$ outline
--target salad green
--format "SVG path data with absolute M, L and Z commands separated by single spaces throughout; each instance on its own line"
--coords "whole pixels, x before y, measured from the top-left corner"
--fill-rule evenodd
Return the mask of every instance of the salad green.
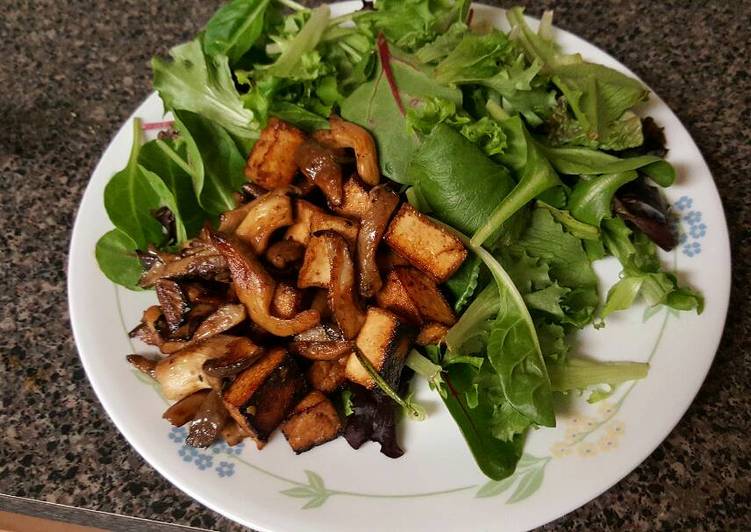
M 460 318 L 440 346 L 429 346 L 409 355 L 408 366 L 427 377 L 455 419 L 482 471 L 495 480 L 511 475 L 522 454 L 525 436 L 534 427 L 555 425 L 553 393 L 583 391 L 645 377 L 648 367 L 637 363 L 599 363 L 570 355 L 569 335 L 589 325 L 604 326 L 603 319 L 642 298 L 649 304 L 702 312 L 703 298 L 662 268 L 653 240 L 613 212 L 613 203 L 624 184 L 649 180 L 664 188 L 675 181 L 675 168 L 644 146 L 645 138 L 636 106 L 648 98 L 648 90 L 638 81 L 611 69 L 559 51 L 552 38 L 551 14 L 546 13 L 537 32 L 530 29 L 519 7 L 507 11 L 512 32 L 473 26 L 467 0 L 381 0 L 349 15 L 332 19 L 328 6 L 308 9 L 290 0 L 233 0 L 219 10 L 195 39 L 170 50 L 170 59 L 153 58 L 153 84 L 174 120 L 176 135 L 143 143 L 141 122 L 135 121 L 133 149 L 127 166 L 113 177 L 105 191 L 105 206 L 115 229 L 102 236 L 95 253 L 102 271 L 114 282 L 135 290 L 141 269 L 134 252 L 151 246 L 170 251 L 198 233 L 204 222 L 235 206 L 234 195 L 245 181 L 243 170 L 247 154 L 270 117 L 276 116 L 307 131 L 326 128 L 332 112 L 367 129 L 375 137 L 382 174 L 402 187 L 413 206 L 460 233 L 472 254 L 445 287 Z M 601 301 L 592 261 L 613 255 L 622 265 L 622 276 Z M 153 213 L 161 208 L 171 212 L 170 224 L 161 223 Z M 659 228 L 671 241 L 672 230 L 666 222 Z

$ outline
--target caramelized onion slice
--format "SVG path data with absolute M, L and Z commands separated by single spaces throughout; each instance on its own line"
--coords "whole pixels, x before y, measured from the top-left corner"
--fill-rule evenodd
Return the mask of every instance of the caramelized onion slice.
M 380 172 L 378 164 L 376 145 L 372 137 L 368 131 L 358 125 L 343 120 L 337 116 L 333 115 L 329 118 L 330 130 L 317 130 L 313 136 L 320 143 L 333 148 L 351 148 L 355 153 L 358 173 L 365 182 L 374 186 L 380 182 Z
M 310 360 L 336 360 L 353 352 L 355 347 L 355 342 L 351 340 L 330 340 L 328 341 L 308 341 L 292 342 L 289 347 L 292 352 Z
M 211 233 L 211 241 L 227 262 L 238 299 L 244 304 L 252 320 L 258 325 L 269 332 L 277 336 L 290 336 L 314 327 L 320 321 L 318 312 L 310 310 L 301 312 L 291 319 L 283 319 L 272 316 L 270 312 L 270 307 L 273 299 L 276 283 L 263 267 L 257 258 L 250 253 L 244 251 L 240 243 L 230 241 L 226 236 L 219 233 Z
M 378 186 L 370 190 L 368 194 L 368 209 L 362 218 L 357 239 L 357 257 L 359 269 L 359 293 L 366 298 L 373 297 L 383 284 L 379 271 L 376 258 L 376 254 L 391 217 L 399 202 L 398 196 L 384 186 Z
M 194 419 L 210 390 L 200 390 L 180 400 L 172 405 L 163 413 L 162 417 L 171 423 L 174 427 L 179 427 Z

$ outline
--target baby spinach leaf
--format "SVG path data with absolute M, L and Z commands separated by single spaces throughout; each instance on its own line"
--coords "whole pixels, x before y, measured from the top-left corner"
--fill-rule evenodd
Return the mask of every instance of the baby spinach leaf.
M 284 121 L 294 125 L 297 127 L 306 131 L 311 131 L 321 129 L 329 129 L 329 124 L 327 119 L 320 115 L 310 111 L 299 105 L 289 102 L 282 101 L 271 104 L 270 114 L 279 118 Z
M 582 358 L 573 358 L 563 365 L 557 365 L 550 368 L 551 386 L 554 391 L 565 392 L 576 390 L 584 390 L 590 386 L 605 384 L 616 386 L 626 381 L 642 379 L 647 376 L 650 364 L 631 362 L 599 362 Z
M 632 170 L 618 173 L 584 177 L 580 179 L 574 187 L 570 197 L 568 206 L 571 213 L 576 219 L 595 227 L 599 226 L 602 218 L 612 218 L 612 205 L 615 194 L 621 186 L 637 178 L 637 172 Z
M 251 48 L 261 35 L 263 31 L 266 10 L 271 0 L 233 0 L 219 9 L 211 18 L 204 29 L 203 42 L 203 49 L 208 56 L 223 55 L 228 57 L 230 64 L 237 63 L 241 56 Z
M 183 159 L 187 158 L 184 146 L 177 146 L 175 142 L 170 140 L 149 141 L 142 146 L 139 156 L 139 163 L 144 167 L 160 177 L 173 195 L 188 237 L 193 237 L 199 232 L 205 222 L 210 216 L 200 207 L 195 194 L 191 174 L 187 172 L 168 155 L 160 146 L 159 142 L 164 142 Z
M 143 270 L 136 254 L 136 242 L 126 234 L 118 229 L 113 229 L 101 237 L 96 244 L 95 254 L 99 267 L 108 279 L 131 290 L 141 290 L 138 283 Z
M 259 124 L 253 112 L 243 106 L 242 100 L 234 85 L 227 57 L 220 54 L 205 57 L 200 41 L 197 39 L 170 49 L 171 63 L 156 57 L 152 59 L 153 85 L 168 108 L 175 110 L 183 110 L 198 114 L 211 121 L 215 122 L 235 135 L 242 138 L 257 138 L 259 134 Z
M 140 165 L 138 161 L 141 148 L 142 136 L 140 120 L 134 119 L 133 143 L 129 160 L 125 168 L 114 175 L 106 185 L 104 193 L 105 208 L 112 223 L 135 242 L 138 249 L 144 249 L 150 244 L 161 245 L 165 240 L 164 228 L 153 215 L 161 207 L 168 207 L 175 217 L 176 239 L 181 243 L 188 238 L 173 195 L 161 179 L 157 175 Z
M 509 192 L 513 186 L 513 181 L 505 168 L 489 159 L 478 147 L 452 128 L 444 124 L 439 124 L 426 136 L 410 161 L 407 171 L 410 181 L 415 184 L 437 218 L 462 232 L 471 233 L 478 229 L 493 212 L 498 204 Z
M 189 168 L 193 182 L 195 193 L 202 208 L 211 215 L 217 215 L 236 206 L 236 202 L 233 195 L 246 180 L 244 173 L 245 158 L 241 154 L 232 138 L 223 128 L 199 115 L 184 111 L 174 111 L 176 122 L 182 141 L 186 144 L 187 164 L 184 168 Z

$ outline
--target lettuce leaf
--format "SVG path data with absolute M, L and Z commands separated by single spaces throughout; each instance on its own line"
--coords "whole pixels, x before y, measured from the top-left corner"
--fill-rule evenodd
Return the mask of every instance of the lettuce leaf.
M 205 28 L 202 42 L 205 53 L 210 56 L 222 55 L 227 57 L 230 64 L 235 64 L 249 50 L 262 34 L 264 27 L 264 18 L 271 0 L 233 0 L 219 9 L 208 22 Z

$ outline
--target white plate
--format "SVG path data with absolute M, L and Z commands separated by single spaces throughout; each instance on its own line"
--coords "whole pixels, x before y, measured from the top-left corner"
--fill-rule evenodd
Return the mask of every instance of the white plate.
M 425 388 L 418 389 L 418 398 L 429 407 L 430 420 L 400 427 L 406 455 L 395 461 L 381 455 L 375 443 L 355 452 L 341 439 L 296 457 L 278 434 L 261 453 L 251 445 L 230 449 L 221 444 L 205 451 L 184 447 L 185 429 L 172 429 L 161 417 L 166 401 L 127 364 L 124 355 L 144 348 L 130 343 L 126 332 L 138 323 L 142 310 L 155 299 L 152 293 L 134 293 L 114 286 L 99 271 L 94 256 L 95 241 L 111 227 L 103 206 L 103 189 L 110 177 L 126 163 L 131 143 L 131 119 L 124 124 L 102 157 L 85 192 L 73 231 L 69 267 L 69 299 L 72 324 L 80 356 L 90 381 L 110 417 L 136 450 L 157 470 L 179 488 L 212 509 L 247 526 L 265 530 L 519 530 L 541 525 L 581 506 L 619 481 L 642 462 L 672 430 L 691 402 L 706 375 L 719 342 L 727 310 L 730 284 L 730 253 L 725 217 L 711 174 L 690 135 L 666 105 L 654 94 L 646 110 L 665 130 L 670 150 L 669 159 L 679 171 L 679 181 L 667 191 L 683 233 L 680 246 L 662 258 L 707 297 L 705 313 L 645 312 L 644 306 L 613 316 L 600 332 L 590 328 L 578 336 L 576 351 L 601 359 L 651 361 L 649 377 L 637 384 L 625 386 L 619 394 L 593 407 L 577 400 L 559 416 L 559 427 L 532 433 L 518 472 L 509 482 L 488 482 L 476 467 L 459 432 L 437 397 Z M 633 75 L 628 69 L 597 48 L 566 31 L 556 30 L 556 38 L 566 52 L 579 51 L 588 59 Z M 154 93 L 133 114 L 149 122 L 162 118 L 161 102 Z M 507 28 L 503 10 L 477 5 L 475 15 Z M 608 259 L 595 265 L 605 287 L 611 285 L 620 268 Z M 346 2 L 332 6 L 335 16 L 356 8 L 361 2 Z

